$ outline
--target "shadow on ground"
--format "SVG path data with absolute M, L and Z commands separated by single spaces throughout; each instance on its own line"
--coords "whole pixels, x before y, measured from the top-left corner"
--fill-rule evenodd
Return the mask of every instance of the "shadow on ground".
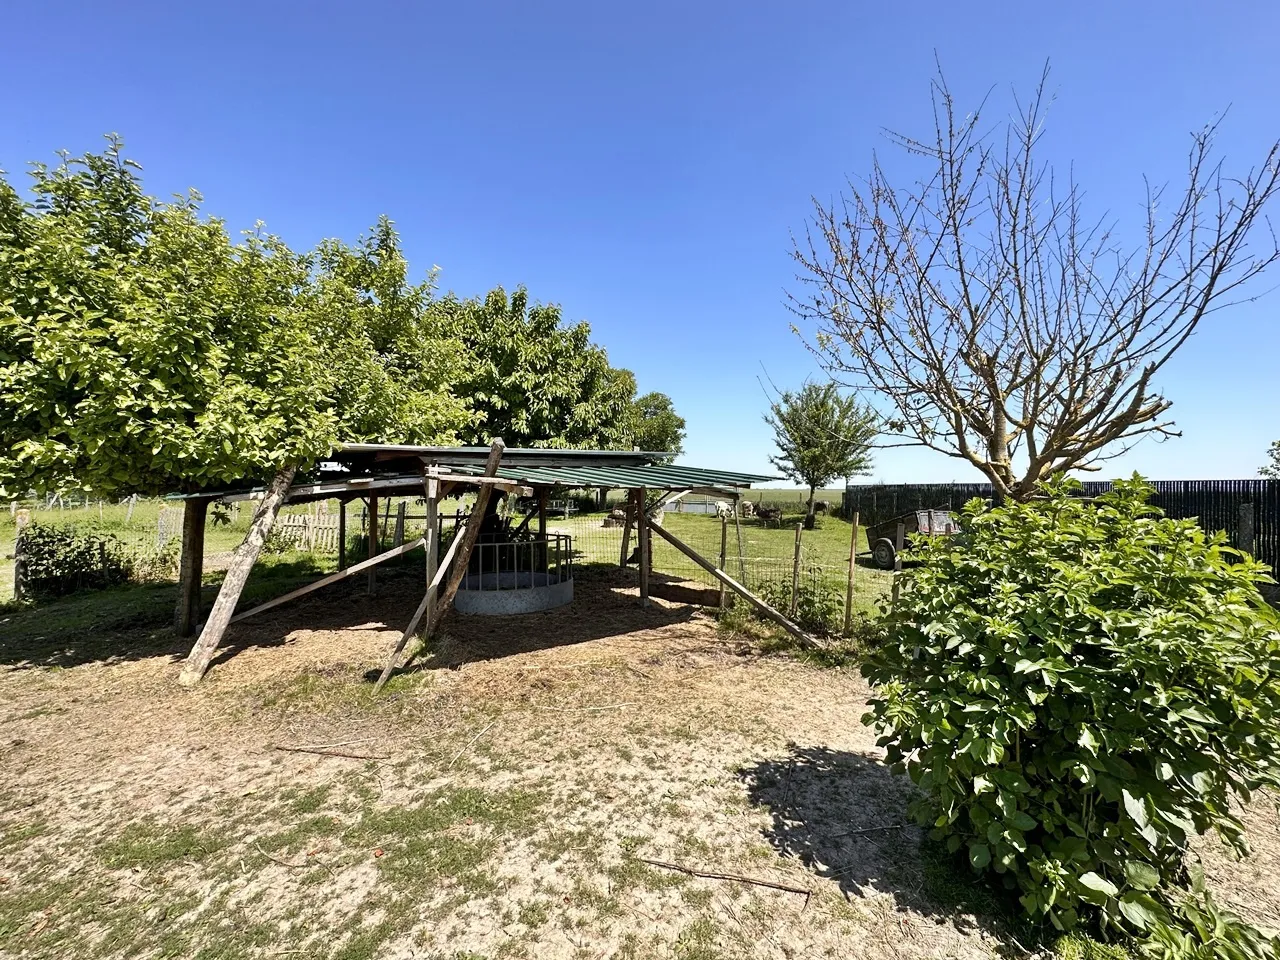
M 782 856 L 797 859 L 816 876 L 836 880 L 846 897 L 888 894 L 899 911 L 911 910 L 939 922 L 950 922 L 963 931 L 981 930 L 1002 939 L 1012 930 L 1008 908 L 999 893 L 976 883 L 965 867 L 931 842 L 907 818 L 907 807 L 916 790 L 907 778 L 893 774 L 875 757 L 859 753 L 793 744 L 788 757 L 761 761 L 738 771 L 752 803 L 767 810 L 772 818 L 764 837 Z
M 451 614 L 442 628 L 443 640 L 404 672 L 435 669 L 453 669 L 468 663 L 499 659 L 503 657 L 617 637 L 644 643 L 645 633 L 692 620 L 697 614 L 693 606 L 655 603 L 644 609 L 637 598 L 635 573 L 613 567 L 595 566 L 575 572 L 574 602 L 559 608 L 539 613 L 507 616 L 466 616 Z

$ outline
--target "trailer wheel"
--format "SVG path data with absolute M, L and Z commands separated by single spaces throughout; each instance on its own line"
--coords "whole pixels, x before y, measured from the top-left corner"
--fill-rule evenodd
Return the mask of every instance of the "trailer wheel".
M 872 547 L 872 558 L 876 567 L 883 570 L 893 569 L 896 558 L 896 551 L 892 542 L 887 539 L 881 539 L 876 541 Z

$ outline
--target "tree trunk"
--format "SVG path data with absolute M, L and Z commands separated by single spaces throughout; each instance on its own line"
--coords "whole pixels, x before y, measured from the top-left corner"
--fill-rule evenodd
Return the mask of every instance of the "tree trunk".
M 252 568 L 258 558 L 272 526 L 284 502 L 296 472 L 296 466 L 289 465 L 278 472 L 256 510 L 249 531 L 241 545 L 237 547 L 214 605 L 197 641 L 187 659 L 178 682 L 185 686 L 194 686 L 203 677 L 226 630 Z
M 209 500 L 187 500 L 184 505 L 179 597 L 175 621 L 176 630 L 180 636 L 191 636 L 200 618 L 205 529 Z

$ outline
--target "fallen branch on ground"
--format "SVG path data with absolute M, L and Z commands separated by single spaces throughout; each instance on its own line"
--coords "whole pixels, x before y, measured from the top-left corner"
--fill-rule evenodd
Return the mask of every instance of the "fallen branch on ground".
M 487 725 L 466 744 L 456 752 L 445 769 L 451 769 L 464 752 L 472 746 L 498 722 L 495 720 Z
M 892 824 L 868 827 L 841 832 L 833 835 L 833 838 L 837 837 L 850 836 L 877 832 L 897 830 L 905 828 L 909 824 L 903 823 Z
M 379 755 L 359 754 L 319 747 L 303 746 L 288 746 L 276 744 L 271 748 L 287 752 L 316 754 L 326 756 L 363 760 L 385 760 L 390 759 L 390 755 L 377 754 Z
M 640 862 L 701 878 L 726 880 L 760 886 L 804 895 L 806 908 L 813 891 L 808 888 L 803 888 L 761 879 L 719 872 L 701 871 L 674 863 L 638 857 Z

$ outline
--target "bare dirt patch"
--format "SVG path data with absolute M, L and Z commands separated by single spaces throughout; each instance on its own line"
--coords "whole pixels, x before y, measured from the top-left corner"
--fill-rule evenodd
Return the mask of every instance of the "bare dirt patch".
M 660 600 L 644 611 L 623 574 L 582 577 L 572 606 L 524 618 L 451 618 L 445 641 L 374 699 L 365 673 L 378 669 L 419 597 L 420 577 L 386 577 L 376 598 L 340 589 L 239 627 L 205 683 L 193 692 L 176 687 L 181 647 L 157 633 L 122 632 L 112 654 L 58 669 L 28 664 L 64 662 L 30 636 L 0 678 L 0 955 L 19 957 L 205 956 L 650 958 L 957 957 L 1021 955 L 998 917 L 940 894 L 938 869 L 903 816 L 910 785 L 885 771 L 871 732 L 859 723 L 867 691 L 856 675 L 760 656 L 719 636 L 713 619 L 695 609 Z M 1210 858 L 1211 870 L 1258 919 L 1280 911 L 1280 868 L 1274 808 L 1260 801 L 1247 812 L 1259 853 L 1243 866 Z M 697 879 L 644 862 L 655 859 L 810 889 L 810 897 L 732 881 Z M 337 750 L 350 757 L 281 751 L 280 745 Z

